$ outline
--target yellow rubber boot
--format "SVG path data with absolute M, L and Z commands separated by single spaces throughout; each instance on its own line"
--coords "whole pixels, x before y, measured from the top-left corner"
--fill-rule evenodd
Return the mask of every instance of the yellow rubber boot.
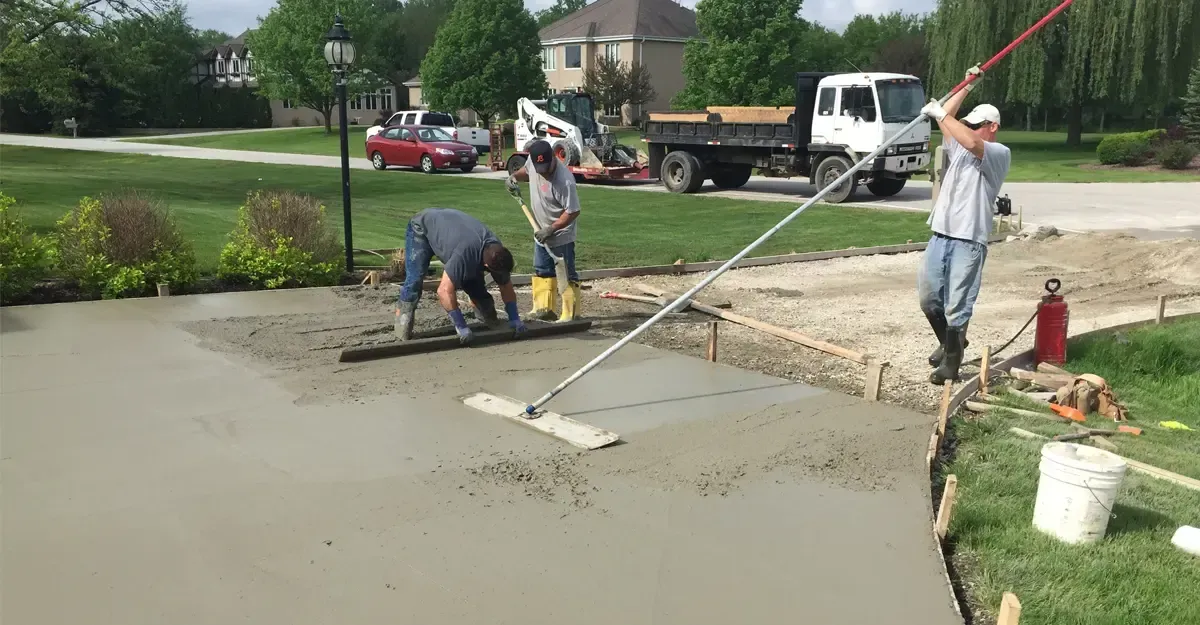
M 534 276 L 531 281 L 533 293 L 533 309 L 526 315 L 525 320 L 552 321 L 556 319 L 555 309 L 557 305 L 557 282 L 555 278 L 545 278 Z
M 563 293 L 562 302 L 562 311 L 559 317 L 559 321 L 572 321 L 579 318 L 580 312 L 581 288 L 578 283 L 572 282 L 567 290 Z

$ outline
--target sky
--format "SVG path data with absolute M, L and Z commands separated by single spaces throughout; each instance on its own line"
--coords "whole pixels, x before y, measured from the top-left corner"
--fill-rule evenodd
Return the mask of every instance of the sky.
M 935 0 L 804 0 L 802 13 L 805 18 L 839 31 L 858 13 L 878 14 L 901 10 L 911 13 L 921 13 L 931 11 L 935 5 Z M 209 28 L 216 29 L 235 35 L 256 25 L 256 17 L 265 15 L 274 4 L 276 0 L 184 0 L 195 27 L 203 29 Z M 553 0 L 525 0 L 526 6 L 535 11 L 553 4 Z M 681 0 L 685 6 L 694 7 L 696 0 Z

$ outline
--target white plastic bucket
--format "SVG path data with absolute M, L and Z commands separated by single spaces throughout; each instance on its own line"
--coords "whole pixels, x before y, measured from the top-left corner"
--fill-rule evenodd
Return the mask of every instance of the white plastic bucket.
M 1088 446 L 1062 442 L 1051 442 L 1043 446 L 1040 467 L 1040 476 L 1033 521 L 1034 527 L 1067 543 L 1076 544 L 1097 542 L 1104 537 L 1116 497 L 1127 468 L 1125 460 L 1115 454 Z
M 1182 526 L 1177 530 L 1172 539 L 1172 543 L 1180 549 L 1190 554 L 1200 557 L 1200 528 L 1189 526 Z

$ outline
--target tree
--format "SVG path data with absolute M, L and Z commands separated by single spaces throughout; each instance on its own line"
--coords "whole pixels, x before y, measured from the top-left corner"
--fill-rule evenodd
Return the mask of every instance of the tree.
M 229 34 L 219 30 L 213 29 L 204 29 L 196 32 L 196 38 L 202 49 L 209 49 L 214 48 L 222 44 L 232 38 Z
M 403 36 L 411 71 L 416 72 L 434 42 L 436 33 L 448 18 L 457 0 L 409 0 L 403 7 L 403 26 L 399 31 Z
M 0 34 L 6 43 L 12 43 L 11 37 L 15 35 L 18 41 L 25 44 L 33 43 L 44 34 L 53 30 L 64 29 L 76 31 L 95 32 L 105 23 L 113 20 L 141 16 L 155 15 L 175 5 L 173 0 L 3 0 L 0 4 Z
M 656 95 L 649 70 L 644 65 L 636 64 L 632 65 L 603 56 L 597 56 L 584 71 L 584 90 L 591 95 L 601 109 L 619 108 L 624 105 L 640 105 L 654 99 Z
M 421 64 L 422 89 L 430 108 L 452 111 L 467 109 L 474 111 L 481 120 L 488 120 L 498 113 L 512 110 L 520 97 L 539 97 L 545 94 L 547 87 L 541 63 L 541 46 L 536 22 L 520 0 L 458 0 L 450 16 L 438 31 L 436 39 Z
M 1053 107 L 1067 110 L 1069 145 L 1080 144 L 1084 107 L 1115 107 L 1161 116 L 1184 92 L 1188 69 L 1200 46 L 1200 2 L 1193 0 L 1124 0 L 1117 2 L 1078 2 L 992 70 L 977 92 L 979 98 L 1019 106 Z M 969 65 L 986 60 L 1048 12 L 1056 3 L 1045 0 L 941 0 L 930 30 L 934 90 L 941 93 L 960 81 Z
M 588 0 L 556 0 L 554 5 L 548 8 L 536 12 L 534 15 L 537 21 L 539 29 L 544 28 L 565 17 L 582 9 L 588 4 Z
M 1200 57 L 1192 70 L 1188 83 L 1187 92 L 1183 100 L 1183 113 L 1181 117 L 1181 123 L 1188 135 L 1189 140 L 1200 145 Z
M 898 42 L 909 40 L 908 47 L 912 47 L 912 40 L 919 39 L 921 48 L 924 44 L 925 17 L 897 12 L 877 16 L 866 14 L 856 15 L 842 34 L 848 62 L 866 71 L 892 71 L 880 69 L 879 65 L 890 62 L 884 48 L 892 49 L 898 46 Z
M 807 25 L 798 16 L 802 0 L 701 0 L 697 5 L 697 24 L 702 38 L 686 43 L 683 70 L 687 86 L 674 97 L 673 105 L 679 108 L 699 109 L 712 105 L 784 105 L 794 102 L 793 76 L 796 70 L 793 54 L 798 48 Z
M 332 132 L 332 110 L 336 102 L 332 73 L 324 58 L 325 35 L 333 24 L 330 4 L 324 0 L 281 0 L 262 20 L 258 29 L 250 34 L 250 45 L 254 53 L 260 90 L 270 99 L 289 100 L 320 112 L 324 119 L 326 132 Z M 341 0 L 338 4 L 346 27 L 355 39 L 356 59 L 347 76 L 349 93 L 359 93 L 376 88 L 382 81 L 379 76 L 367 70 L 379 66 L 379 58 L 371 38 L 376 31 L 372 26 L 377 18 L 373 4 L 368 0 Z

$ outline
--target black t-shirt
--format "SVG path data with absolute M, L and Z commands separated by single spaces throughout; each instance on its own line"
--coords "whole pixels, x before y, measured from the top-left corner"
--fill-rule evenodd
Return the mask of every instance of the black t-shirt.
M 482 258 L 484 248 L 488 245 L 500 243 L 499 238 L 477 219 L 459 210 L 446 208 L 427 208 L 416 214 L 411 221 L 423 230 L 433 252 L 444 264 L 444 271 L 457 288 L 467 282 L 482 279 L 485 270 Z M 491 272 L 494 280 L 499 285 L 508 284 L 510 280 L 509 274 L 501 272 Z

